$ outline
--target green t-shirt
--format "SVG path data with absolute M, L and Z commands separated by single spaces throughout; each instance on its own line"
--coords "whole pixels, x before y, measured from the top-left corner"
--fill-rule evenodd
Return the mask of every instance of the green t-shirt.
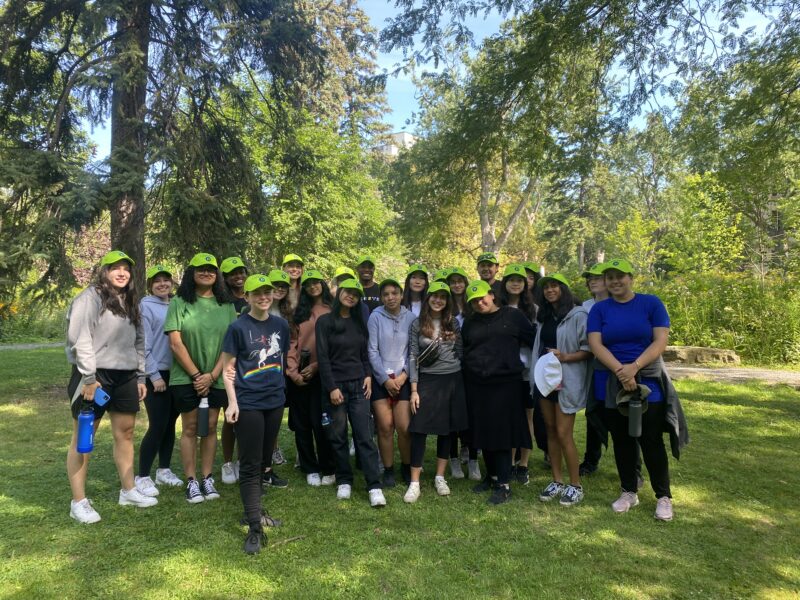
M 181 339 L 194 363 L 201 372 L 210 373 L 220 356 L 223 340 L 228 327 L 237 317 L 233 304 L 229 303 L 219 305 L 214 297 L 206 298 L 198 297 L 193 305 L 176 296 L 170 302 L 164 325 L 164 332 L 177 331 L 181 333 Z M 192 383 L 190 376 L 174 357 L 170 372 L 170 385 L 183 385 Z M 212 386 L 219 389 L 224 389 L 222 374 Z

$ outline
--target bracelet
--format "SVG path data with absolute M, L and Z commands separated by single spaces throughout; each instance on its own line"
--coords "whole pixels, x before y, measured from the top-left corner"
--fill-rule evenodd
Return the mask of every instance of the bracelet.
M 634 362 L 634 363 L 637 367 L 638 370 L 641 370 L 642 368 L 642 367 L 639 362 L 638 357 Z
M 202 374 L 202 372 L 201 371 L 197 371 L 196 373 L 190 376 L 190 378 L 192 381 L 196 381 Z

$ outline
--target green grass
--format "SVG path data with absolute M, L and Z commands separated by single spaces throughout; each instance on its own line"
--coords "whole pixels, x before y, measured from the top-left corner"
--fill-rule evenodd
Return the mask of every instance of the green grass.
M 241 506 L 236 487 L 221 485 L 221 500 L 189 506 L 178 489 L 162 489 L 158 507 L 144 510 L 115 505 L 118 488 L 107 422 L 100 426 L 87 488 L 104 520 L 93 526 L 80 526 L 67 516 L 70 496 L 64 466 L 71 425 L 64 389 L 68 373 L 61 349 L 0 354 L 0 379 L 5 384 L 0 416 L 0 598 L 77 598 L 134 596 L 144 598 L 326 597 L 579 598 L 790 598 L 800 594 L 800 557 L 797 460 L 800 452 L 800 393 L 787 387 L 724 385 L 683 380 L 679 384 L 693 439 L 681 462 L 671 461 L 675 515 L 672 524 L 653 521 L 655 500 L 649 487 L 640 496 L 643 503 L 627 515 L 613 515 L 609 506 L 619 490 L 612 459 L 605 457 L 599 472 L 585 481 L 586 501 L 572 509 L 539 503 L 536 495 L 549 479 L 537 453 L 532 463 L 532 483 L 526 488 L 515 487 L 511 503 L 490 509 L 483 497 L 470 493 L 468 481 L 451 481 L 452 497 L 438 498 L 432 488 L 432 444 L 420 502 L 405 506 L 401 486 L 387 492 L 388 508 L 370 510 L 358 473 L 351 502 L 336 502 L 334 488 L 310 488 L 289 464 L 278 471 L 291 480 L 289 489 L 270 491 L 264 503 L 273 515 L 284 519 L 284 526 L 270 531 L 268 548 L 253 558 L 242 554 Z M 281 430 L 281 446 L 294 457 L 289 431 Z M 137 441 L 145 429 L 144 412 L 137 427 Z M 582 440 L 583 417 L 578 418 L 578 439 Z

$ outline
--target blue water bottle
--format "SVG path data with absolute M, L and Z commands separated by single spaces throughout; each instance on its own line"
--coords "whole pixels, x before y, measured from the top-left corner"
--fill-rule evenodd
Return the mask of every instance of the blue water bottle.
M 76 449 L 78 453 L 89 453 L 93 451 L 94 423 L 94 412 L 91 406 L 84 405 L 78 417 L 78 429 Z

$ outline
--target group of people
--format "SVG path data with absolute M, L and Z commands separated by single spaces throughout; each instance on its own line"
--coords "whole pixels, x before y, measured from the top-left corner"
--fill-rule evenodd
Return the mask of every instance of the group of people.
M 221 433 L 223 483 L 238 483 L 248 532 L 243 549 L 256 554 L 265 542 L 264 528 L 276 523 L 261 504 L 262 488 L 288 485 L 272 468 L 285 406 L 296 442 L 297 464 L 310 486 L 337 485 L 337 499 L 350 499 L 355 481 L 350 453 L 363 474 L 371 507 L 386 506 L 383 489 L 396 486 L 395 435 L 407 503 L 416 502 L 422 494 L 421 477 L 428 436 L 436 436 L 435 494 L 450 495 L 446 477 L 475 479 L 474 493 L 488 492 L 491 505 L 509 501 L 512 483 L 529 484 L 528 463 L 534 439 L 551 465 L 552 479 L 538 497 L 572 507 L 584 498 L 581 478 L 595 470 L 610 432 L 622 491 L 612 510 L 624 513 L 638 503 L 643 458 L 657 499 L 655 518 L 672 520 L 669 468 L 663 432 L 669 432 L 673 456 L 688 442 L 685 417 L 661 358 L 670 331 L 667 310 L 656 296 L 633 292 L 633 267 L 622 258 L 597 265 L 583 273 L 592 298 L 581 305 L 562 274 L 543 275 L 539 265 L 528 262 L 506 265 L 500 280 L 497 257 L 490 251 L 477 256 L 477 280 L 457 266 L 429 273 L 422 264 L 410 264 L 403 281 L 392 278 L 375 281 L 375 258 L 359 255 L 354 269 L 340 266 L 331 282 L 293 253 L 285 256 L 280 269 L 253 275 L 239 256 L 218 262 L 212 254 L 198 252 L 186 266 L 176 291 L 172 271 L 159 263 L 147 269 L 147 295 L 140 299 L 130 273 L 135 262 L 122 251 L 111 251 L 101 259 L 94 283 L 74 299 L 68 312 L 67 354 L 73 370 L 68 387 L 74 419 L 81 410 L 93 410 L 95 430 L 105 412 L 109 413 L 121 486 L 119 504 L 146 507 L 156 505 L 160 485 L 185 487 L 186 500 L 193 504 L 220 497 L 213 474 L 220 412 L 225 412 Z M 86 524 L 101 520 L 85 493 L 89 455 L 77 451 L 77 419 L 66 465 L 72 490 L 71 517 Z M 140 445 L 138 468 L 134 473 L 133 430 L 142 400 L 150 423 Z M 585 407 L 587 418 L 586 455 L 580 464 L 574 436 L 575 415 Z M 178 416 L 181 420 L 180 452 L 185 483 L 170 469 Z M 640 434 L 631 434 L 627 408 L 644 403 Z M 99 386 L 111 397 L 102 407 L 93 400 Z M 483 454 L 485 474 L 481 474 L 478 454 Z

